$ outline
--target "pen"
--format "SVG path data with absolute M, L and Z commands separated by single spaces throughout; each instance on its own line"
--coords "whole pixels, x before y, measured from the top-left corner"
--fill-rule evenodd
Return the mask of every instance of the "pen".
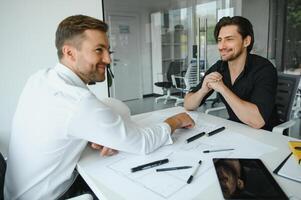
M 161 165 L 169 162 L 169 160 L 167 159 L 162 159 L 164 160 L 160 160 L 145 164 L 132 168 L 131 167 L 131 172 L 134 172 L 147 169 Z
M 225 128 L 226 127 L 221 127 L 217 129 L 207 133 L 208 136 L 211 136 L 224 130 Z
M 205 136 L 205 132 L 200 132 L 202 133 L 199 133 L 191 137 L 186 140 L 187 142 L 188 143 L 193 141 L 203 136 L 204 134 Z
M 196 174 L 202 162 L 201 159 L 198 163 L 198 164 L 191 176 L 188 178 L 187 183 L 188 184 L 190 184 L 192 182 L 193 178 Z
M 168 171 L 174 170 L 178 170 L 192 168 L 192 166 L 178 166 L 180 167 L 176 167 L 164 168 L 156 169 L 157 172 Z
M 227 151 L 236 150 L 232 148 L 228 148 L 230 149 L 224 149 L 210 150 L 204 150 L 203 153 L 209 153 L 214 152 Z

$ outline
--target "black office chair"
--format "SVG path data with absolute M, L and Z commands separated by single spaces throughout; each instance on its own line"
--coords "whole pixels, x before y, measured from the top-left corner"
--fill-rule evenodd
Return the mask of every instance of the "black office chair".
M 174 87 L 172 81 L 172 75 L 180 75 L 183 68 L 184 63 L 181 61 L 172 61 L 169 65 L 167 72 L 167 77 L 166 75 L 167 81 L 158 82 L 154 83 L 157 87 L 161 87 L 163 90 L 165 95 L 161 96 L 156 98 L 155 100 L 156 104 L 159 100 L 164 99 L 164 104 L 166 104 L 168 100 L 172 99 L 177 100 L 178 98 L 179 97 L 172 96 L 171 93 L 171 88 L 173 88 Z
M 3 200 L 4 198 L 3 192 L 4 186 L 5 173 L 6 169 L 6 163 L 4 158 L 2 154 L 0 152 L 0 200 Z
M 300 75 L 296 75 L 286 74 L 278 72 L 278 83 L 277 88 L 276 103 L 275 101 L 279 122 L 280 124 L 273 128 L 272 132 L 288 135 L 288 129 L 294 125 L 295 121 L 291 119 L 292 114 L 292 110 L 296 96 L 299 84 L 300 79 Z

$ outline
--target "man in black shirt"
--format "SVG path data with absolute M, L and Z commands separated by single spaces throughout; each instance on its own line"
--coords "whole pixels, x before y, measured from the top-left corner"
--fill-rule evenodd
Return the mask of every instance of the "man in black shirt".
M 244 123 L 254 128 L 262 128 L 270 131 L 277 122 L 277 116 L 275 108 L 275 100 L 277 84 L 277 72 L 274 66 L 266 59 L 258 55 L 250 54 L 254 43 L 254 36 L 252 24 L 245 18 L 238 16 L 232 17 L 222 17 L 215 27 L 214 34 L 215 38 L 218 44 L 218 49 L 222 60 L 217 61 L 207 72 L 198 86 L 185 96 L 184 107 L 188 110 L 196 110 L 215 90 L 225 105 L 229 115 L 229 119 L 238 122 Z

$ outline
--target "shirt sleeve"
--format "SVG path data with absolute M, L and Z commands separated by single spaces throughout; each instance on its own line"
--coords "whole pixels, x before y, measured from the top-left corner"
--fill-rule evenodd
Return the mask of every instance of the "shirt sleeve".
M 258 71 L 254 79 L 254 87 L 250 100 L 252 103 L 256 104 L 266 124 L 267 124 L 272 114 L 275 103 L 276 94 L 277 90 L 277 72 L 275 68 L 271 65 L 263 65 Z
M 138 154 L 148 154 L 163 145 L 172 144 L 171 134 L 171 129 L 167 123 L 160 123 L 143 127 L 140 126 L 129 118 L 124 117 L 113 111 L 111 108 L 100 101 L 94 96 L 91 93 L 89 96 L 82 99 L 78 104 L 77 110 L 73 113 L 75 114 L 70 118 L 68 129 L 68 134 L 75 137 L 79 138 L 121 151 Z

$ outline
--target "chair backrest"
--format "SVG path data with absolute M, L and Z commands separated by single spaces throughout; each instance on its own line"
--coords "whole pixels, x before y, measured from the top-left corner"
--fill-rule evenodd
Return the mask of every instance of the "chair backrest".
M 167 72 L 167 80 L 170 82 L 172 82 L 172 78 L 170 77 L 173 75 L 181 75 L 181 73 L 184 69 L 183 70 L 184 66 L 184 62 L 182 61 L 172 61 L 169 65 Z
M 173 85 L 178 89 L 182 90 L 183 92 L 187 92 L 192 88 L 196 86 L 199 82 L 197 74 L 198 73 L 196 60 L 192 60 L 188 66 L 186 71 L 183 71 L 186 73 L 184 74 L 179 75 L 183 77 L 180 78 L 179 76 L 173 76 Z M 202 68 L 204 64 L 204 62 L 202 59 L 200 62 L 200 68 Z
M 4 182 L 6 167 L 6 163 L 4 158 L 0 152 L 0 200 L 3 200 L 4 199 L 3 194 Z
M 278 81 L 276 99 L 276 105 L 279 122 L 282 123 L 290 120 L 292 109 L 296 95 L 299 83 L 300 77 L 301 76 L 296 75 L 286 74 L 278 72 Z

